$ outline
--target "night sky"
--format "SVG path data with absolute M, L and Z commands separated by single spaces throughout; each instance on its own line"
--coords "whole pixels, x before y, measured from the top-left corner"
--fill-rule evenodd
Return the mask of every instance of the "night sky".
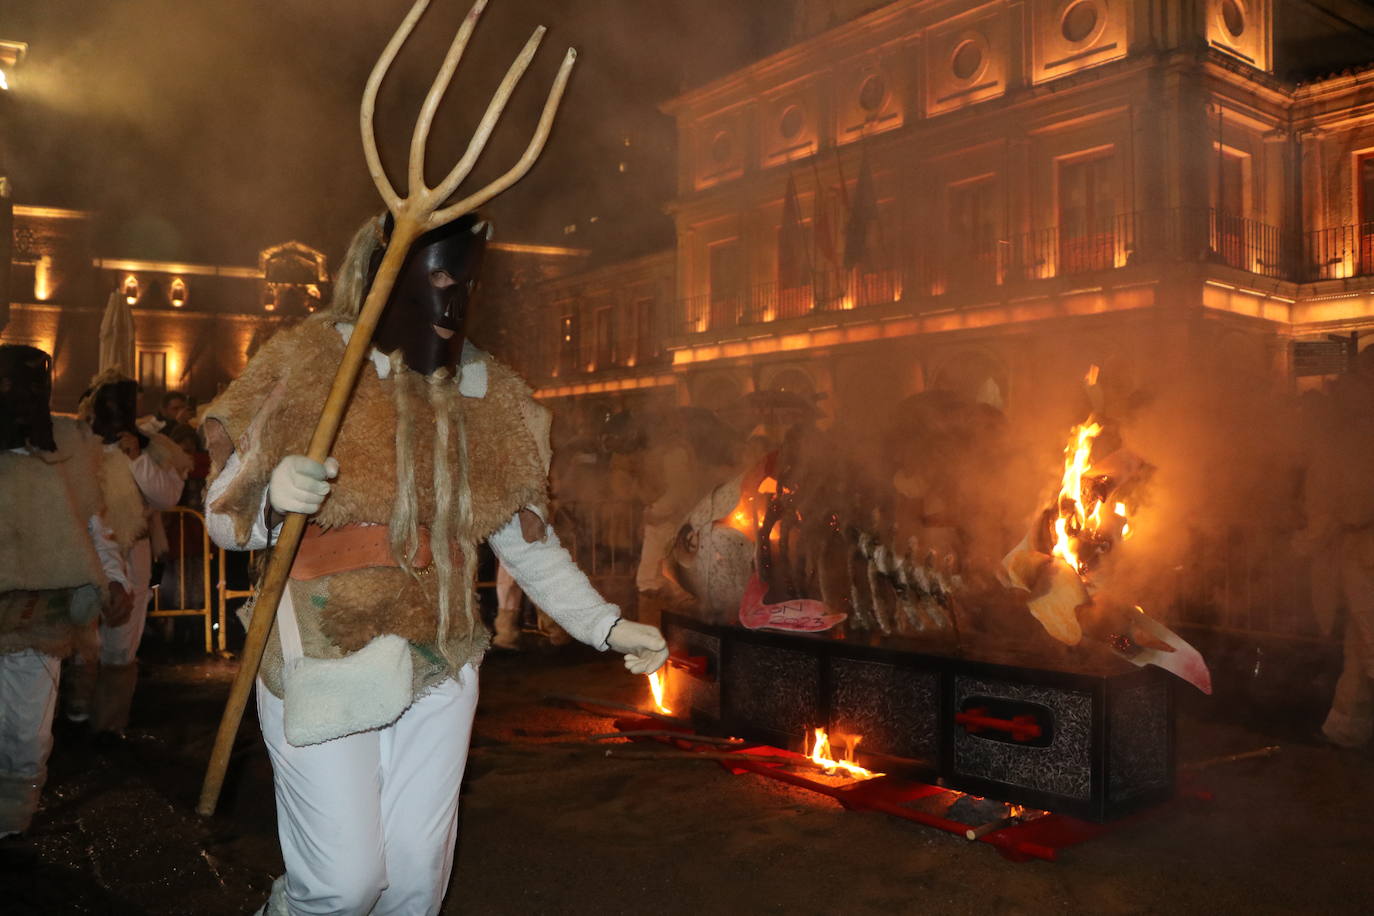
M 357 109 L 365 77 L 411 0 L 206 0 L 6 0 L 0 16 L 0 38 L 29 42 L 29 56 L 16 75 L 3 121 L 17 203 L 78 207 L 98 212 L 97 249 L 101 255 L 252 264 L 261 247 L 296 238 L 337 258 L 357 222 L 381 205 L 365 169 L 357 128 Z M 549 26 L 547 38 L 470 182 L 483 184 L 509 167 L 524 148 L 565 47 L 577 46 L 580 58 L 554 134 L 533 173 L 491 207 L 501 240 L 563 243 L 598 248 L 603 256 L 622 257 L 672 245 L 672 226 L 660 207 L 673 192 L 674 134 L 658 103 L 778 47 L 788 27 L 784 20 L 770 25 L 755 5 L 726 0 L 494 0 L 484 16 L 435 125 L 430 147 L 430 184 L 456 160 L 502 74 L 536 24 Z M 377 119 L 385 160 L 399 186 L 413 118 L 469 0 L 434 0 L 382 88 Z

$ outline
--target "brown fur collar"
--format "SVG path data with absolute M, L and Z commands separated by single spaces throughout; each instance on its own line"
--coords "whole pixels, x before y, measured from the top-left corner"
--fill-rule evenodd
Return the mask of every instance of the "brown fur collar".
M 211 509 L 232 516 L 240 543 L 245 542 L 274 466 L 286 455 L 304 453 L 345 347 L 335 326 L 320 319 L 311 319 L 277 334 L 252 360 L 243 375 L 211 404 L 204 415 L 213 461 L 212 478 L 218 475 L 232 448 L 238 451 L 242 469 Z M 485 397 L 452 399 L 466 426 L 474 522 L 471 530 L 455 537 L 461 549 L 470 549 L 509 521 L 522 507 L 546 504 L 547 446 L 547 412 L 533 401 L 527 386 L 508 368 L 482 354 L 489 380 Z M 389 524 L 396 495 L 397 440 L 396 375 L 380 380 L 371 364 L 365 364 L 332 453 L 342 468 L 328 499 L 312 521 L 326 528 L 355 523 Z M 332 642 L 347 650 L 357 649 L 380 633 L 398 633 L 413 641 L 433 642 L 437 622 L 432 586 L 397 570 L 378 569 L 345 574 L 331 585 L 331 599 L 322 623 Z M 420 524 L 434 528 L 433 455 L 434 415 L 421 381 L 406 398 L 416 434 L 413 455 Z M 457 464 L 457 435 L 450 436 L 449 462 Z

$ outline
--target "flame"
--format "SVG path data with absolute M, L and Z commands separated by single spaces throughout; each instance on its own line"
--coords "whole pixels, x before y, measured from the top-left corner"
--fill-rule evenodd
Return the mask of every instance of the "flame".
M 861 739 L 856 735 L 847 748 L 847 756 L 851 759 L 843 760 L 832 759 L 829 739 L 825 729 L 818 727 L 813 730 L 815 742 L 810 751 L 806 751 L 806 739 L 804 735 L 803 753 L 829 776 L 841 772 L 856 779 L 868 779 L 884 775 L 871 771 L 852 762 L 853 751 Z
M 672 715 L 672 710 L 664 705 L 663 701 L 664 689 L 664 682 L 659 671 L 649 673 L 648 678 L 653 700 L 658 712 L 667 715 Z
M 1083 501 L 1083 477 L 1088 468 L 1093 442 L 1103 429 L 1101 425 L 1090 418 L 1088 422 L 1074 427 L 1069 444 L 1065 451 L 1065 468 L 1058 500 L 1059 516 L 1054 525 L 1055 541 L 1052 551 L 1053 555 L 1062 559 L 1080 576 L 1085 572 L 1078 548 L 1078 541 L 1083 533 L 1096 529 L 1100 523 L 1100 504 L 1096 500 L 1091 507 L 1085 507 Z

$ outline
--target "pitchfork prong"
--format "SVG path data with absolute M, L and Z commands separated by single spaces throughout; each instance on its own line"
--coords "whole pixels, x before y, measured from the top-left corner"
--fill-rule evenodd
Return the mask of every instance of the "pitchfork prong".
M 478 20 L 486 7 L 488 0 L 476 0 L 457 32 L 422 106 L 413 132 L 409 155 L 409 186 L 412 192 L 427 187 L 424 178 L 424 170 L 428 138 L 437 109 L 448 89 Z
M 374 131 L 375 104 L 380 85 L 395 58 L 429 4 L 430 0 L 417 0 L 379 57 L 366 82 L 360 110 L 360 123 L 365 157 L 369 172 L 389 211 L 395 213 L 400 206 L 401 200 L 390 181 L 381 162 Z
M 535 132 L 523 155 L 516 165 L 497 180 L 486 187 L 453 205 L 433 213 L 428 220 L 428 228 L 435 228 L 464 214 L 476 210 L 520 180 L 528 172 L 540 155 L 551 131 L 554 120 L 576 59 L 576 49 L 569 48 L 561 65 L 547 99 Z
M 490 102 L 463 156 L 439 185 L 435 189 L 435 200 L 441 203 L 453 194 L 464 179 L 468 176 L 485 147 L 516 87 L 531 63 L 546 31 L 545 27 L 538 25 L 520 53 L 512 63 Z

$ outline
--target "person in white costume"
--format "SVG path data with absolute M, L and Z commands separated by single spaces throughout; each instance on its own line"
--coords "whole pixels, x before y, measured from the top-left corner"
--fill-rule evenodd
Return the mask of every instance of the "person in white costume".
M 158 433 L 145 434 L 136 427 L 138 383 L 112 371 L 97 378 L 81 404 L 81 414 L 105 447 L 99 475 L 107 499 L 105 518 L 121 553 L 125 578 L 132 590 L 130 617 L 119 626 L 101 625 L 97 639 L 81 647 L 72 661 L 73 682 L 65 712 L 70 721 L 89 721 L 93 732 L 120 734 L 127 725 L 137 679 L 137 653 L 143 634 L 152 593 L 150 583 L 153 552 L 150 528 L 157 511 L 173 508 L 179 500 L 192 462 L 175 443 Z
M 45 352 L 28 346 L 0 345 L 0 837 L 25 831 L 37 809 L 52 745 L 52 724 L 62 657 L 72 650 L 80 633 L 92 631 L 97 613 L 115 626 L 130 614 L 130 592 L 122 558 L 100 514 L 102 497 L 96 481 L 101 448 L 83 424 L 49 414 L 51 359 Z
M 475 612 L 472 590 L 476 548 L 483 539 L 530 598 L 582 643 L 624 653 L 629 671 L 648 674 L 666 661 L 667 648 L 658 630 L 626 620 L 598 594 L 545 523 L 548 416 L 514 373 L 464 340 L 464 326 L 489 229 L 471 215 L 423 236 L 411 249 L 373 340 L 372 365 L 364 367 L 330 459 L 322 465 L 301 455 L 386 242 L 382 220 L 370 221 L 357 233 L 340 272 L 332 308 L 273 338 L 206 412 L 205 428 L 214 466 L 207 504 L 211 537 L 226 548 L 262 549 L 287 511 L 312 516 L 280 605 L 257 683 L 258 714 L 274 770 L 279 838 L 286 867 L 262 912 L 273 914 L 437 914 L 446 893 L 456 841 L 458 798 L 478 692 L 477 669 L 490 638 Z

